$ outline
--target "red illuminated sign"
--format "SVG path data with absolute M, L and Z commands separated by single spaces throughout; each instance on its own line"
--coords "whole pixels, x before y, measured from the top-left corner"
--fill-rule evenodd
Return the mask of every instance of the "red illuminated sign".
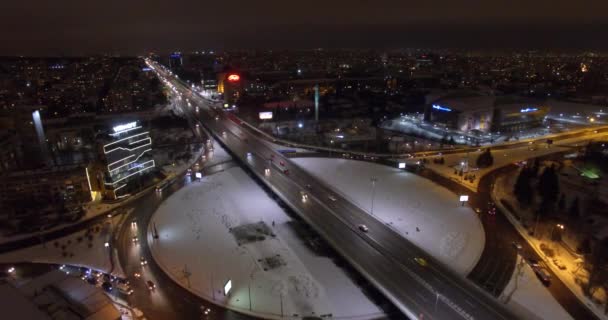
M 230 74 L 229 76 L 228 74 L 227 80 L 231 82 L 236 82 L 240 80 L 240 76 L 237 74 Z

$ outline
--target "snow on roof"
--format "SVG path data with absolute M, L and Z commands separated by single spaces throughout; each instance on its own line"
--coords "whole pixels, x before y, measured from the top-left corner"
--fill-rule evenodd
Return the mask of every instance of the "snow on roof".
M 4 319 L 17 319 L 40 320 L 52 319 L 50 317 L 38 309 L 36 305 L 18 290 L 7 283 L 0 285 L 0 303 L 0 308 Z

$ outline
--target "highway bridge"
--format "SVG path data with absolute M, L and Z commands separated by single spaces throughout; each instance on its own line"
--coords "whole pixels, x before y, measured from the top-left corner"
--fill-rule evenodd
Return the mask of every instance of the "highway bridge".
M 188 116 L 196 119 L 220 142 L 321 235 L 340 254 L 409 318 L 416 319 L 514 319 L 518 318 L 500 302 L 461 276 L 456 274 L 369 213 L 353 204 L 345 197 L 318 180 L 277 151 L 259 135 L 244 127 L 220 109 L 211 106 L 157 63 L 146 61 L 156 71 L 161 79 L 169 81 L 180 94 L 187 95 L 203 112 L 196 113 L 192 111 Z

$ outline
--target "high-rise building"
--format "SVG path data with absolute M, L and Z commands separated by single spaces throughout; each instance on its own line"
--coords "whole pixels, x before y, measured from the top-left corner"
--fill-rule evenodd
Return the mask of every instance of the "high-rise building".
M 109 134 L 111 140 L 103 145 L 103 155 L 105 160 L 104 185 L 106 197 L 117 199 L 128 195 L 139 187 L 142 175 L 148 172 L 155 167 L 155 163 L 152 157 L 152 142 L 149 131 L 146 131 L 141 125 L 136 122 L 130 122 L 112 127 L 113 132 Z
M 241 74 L 234 72 L 227 72 L 225 73 L 218 73 L 218 83 L 217 87 L 219 93 L 223 94 L 224 102 L 223 108 L 228 109 L 237 108 L 238 101 L 241 96 L 243 88 Z
M 170 54 L 169 59 L 169 66 L 172 71 L 175 72 L 179 70 L 183 67 L 183 59 L 181 53 L 175 52 L 177 53 L 174 53 Z

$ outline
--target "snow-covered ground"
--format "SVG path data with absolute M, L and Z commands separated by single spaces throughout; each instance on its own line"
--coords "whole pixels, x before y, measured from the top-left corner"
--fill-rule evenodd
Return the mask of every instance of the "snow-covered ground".
M 157 228 L 160 238 L 153 241 L 150 231 L 148 240 L 154 259 L 169 276 L 177 282 L 203 298 L 239 311 L 265 318 L 280 318 L 282 314 L 289 317 L 317 316 L 331 314 L 333 318 L 370 318 L 381 317 L 382 313 L 344 273 L 328 258 L 314 254 L 292 228 L 293 222 L 277 204 L 239 168 L 234 167 L 221 172 L 208 176 L 183 188 L 167 199 L 159 208 L 152 218 Z M 248 242 L 241 239 L 239 244 L 235 237 L 235 228 L 262 222 L 276 236 L 266 235 L 263 240 Z M 227 297 L 223 293 L 223 288 L 229 279 L 233 287 Z M 279 264 L 275 267 L 269 266 L 267 258 Z M 258 232 L 265 227 L 257 226 Z
M 522 264 L 522 257 L 518 256 L 519 261 L 511 279 L 500 298 L 504 302 L 519 315 L 528 319 L 541 319 L 564 320 L 572 318 L 554 298 L 547 290 L 537 277 L 532 269 L 525 261 Z
M 62 264 L 77 266 L 82 266 L 108 273 L 112 270 L 112 264 L 110 261 L 110 248 L 106 247 L 105 243 L 110 241 L 111 229 L 117 227 L 120 221 L 123 216 L 116 216 L 87 230 L 80 231 L 58 239 L 50 241 L 26 248 L 5 253 L 0 255 L 0 263 L 11 263 L 28 262 L 39 263 Z M 113 274 L 120 277 L 125 277 L 115 258 L 116 254 L 113 254 L 114 266 Z
M 480 220 L 469 207 L 461 206 L 458 195 L 428 180 L 402 170 L 367 162 L 342 159 L 318 158 L 294 158 L 293 161 L 327 184 L 331 186 L 364 210 L 371 211 L 372 195 L 374 195 L 374 203 L 373 214 L 381 220 L 388 223 L 406 238 L 458 273 L 465 275 L 469 273 L 478 261 L 485 245 L 485 235 Z M 374 191 L 371 181 L 372 177 L 376 179 Z

